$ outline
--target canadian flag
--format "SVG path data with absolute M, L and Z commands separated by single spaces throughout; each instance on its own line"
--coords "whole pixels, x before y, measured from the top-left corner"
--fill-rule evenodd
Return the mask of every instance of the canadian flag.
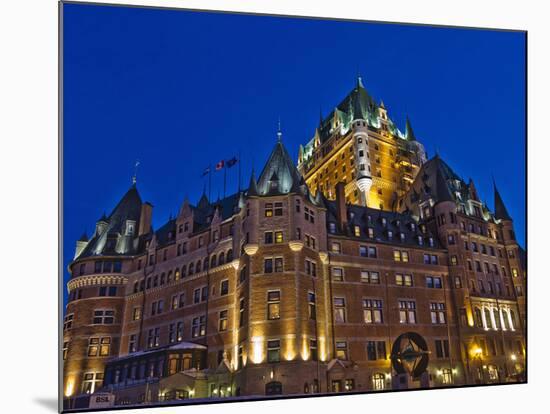
M 216 171 L 217 171 L 221 170 L 224 166 L 225 162 L 226 161 L 222 160 L 216 164 Z

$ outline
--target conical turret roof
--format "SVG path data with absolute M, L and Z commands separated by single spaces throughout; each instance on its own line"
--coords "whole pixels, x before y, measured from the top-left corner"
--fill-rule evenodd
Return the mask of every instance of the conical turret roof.
M 287 193 L 298 191 L 301 180 L 301 176 L 295 165 L 281 141 L 278 141 L 275 146 L 261 174 L 257 183 L 257 190 L 259 195 L 266 195 L 289 194 Z
M 495 218 L 503 220 L 509 220 L 511 221 L 512 219 L 507 210 L 500 194 L 497 187 L 495 182 L 493 180 L 494 190 L 494 203 L 495 215 L 494 213 Z

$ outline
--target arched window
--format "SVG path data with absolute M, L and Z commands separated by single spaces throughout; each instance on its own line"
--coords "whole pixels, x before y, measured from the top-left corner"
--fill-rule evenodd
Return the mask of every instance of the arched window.
M 498 329 L 496 330 L 501 329 L 501 325 L 500 314 L 498 310 L 499 309 L 493 309 L 493 313 L 495 321 L 495 328 Z
M 213 255 L 211 258 L 211 262 L 210 267 L 212 268 L 216 267 L 216 255 Z
M 165 281 L 165 277 L 166 277 L 165 273 L 162 273 L 160 277 L 160 285 L 164 285 Z
M 372 377 L 372 386 L 373 390 L 384 390 L 385 388 L 385 375 L 382 373 L 374 373 Z
M 172 278 L 172 271 L 169 271 L 167 274 L 166 283 L 170 283 Z
M 483 324 L 481 311 L 480 309 L 476 307 L 474 313 L 475 311 L 475 323 L 477 327 L 483 327 Z
M 514 311 L 510 309 L 509 311 L 510 315 L 510 318 L 512 322 L 512 326 L 509 328 L 514 330 L 517 325 L 517 321 L 516 316 Z
M 228 263 L 232 261 L 233 259 L 233 253 L 232 249 L 229 249 L 227 253 L 227 258 L 226 260 Z
M 220 265 L 224 264 L 224 258 L 225 260 L 224 254 L 222 251 L 219 255 L 218 261 L 218 265 Z
M 487 328 L 489 328 L 489 329 L 493 327 L 492 325 L 490 312 L 488 308 L 484 308 L 485 319 L 486 325 L 487 323 Z
M 188 274 L 191 275 L 194 273 L 194 264 L 192 263 L 190 263 L 189 266 Z
M 208 258 L 205 258 L 203 261 L 203 270 L 207 271 L 209 267 L 209 263 Z
M 139 286 L 137 280 L 134 284 L 134 293 L 137 293 L 139 288 Z
M 181 269 L 181 276 L 182 278 L 186 276 L 186 272 L 187 270 L 186 265 L 183 265 Z
M 196 273 L 199 273 L 201 270 L 201 261 L 199 261 L 201 260 L 197 261 L 196 266 Z
M 179 280 L 180 276 L 180 271 L 177 267 L 174 272 L 174 280 Z

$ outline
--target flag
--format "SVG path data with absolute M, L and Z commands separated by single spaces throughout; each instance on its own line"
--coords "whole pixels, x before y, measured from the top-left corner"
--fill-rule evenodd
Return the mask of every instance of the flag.
M 216 164 L 216 171 L 217 171 L 221 170 L 224 166 L 225 162 L 226 161 L 222 160 Z
M 230 168 L 235 165 L 238 161 L 239 160 L 235 157 L 234 157 L 229 160 L 226 161 L 226 164 L 227 168 Z
M 210 167 L 207 167 L 203 172 L 201 176 L 202 177 L 203 177 L 210 173 Z

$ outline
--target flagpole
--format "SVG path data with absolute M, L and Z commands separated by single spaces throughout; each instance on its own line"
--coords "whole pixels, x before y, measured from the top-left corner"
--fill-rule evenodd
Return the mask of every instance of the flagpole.
M 238 157 L 239 157 L 237 161 L 239 165 L 238 166 L 238 193 L 240 193 L 241 189 L 241 152 L 239 149 Z
M 208 197 L 210 203 L 211 201 L 211 177 L 212 169 L 210 164 L 209 166 L 209 192 Z
M 226 194 L 226 183 L 227 167 L 225 161 L 223 165 L 224 171 L 224 183 L 223 198 L 225 198 Z

